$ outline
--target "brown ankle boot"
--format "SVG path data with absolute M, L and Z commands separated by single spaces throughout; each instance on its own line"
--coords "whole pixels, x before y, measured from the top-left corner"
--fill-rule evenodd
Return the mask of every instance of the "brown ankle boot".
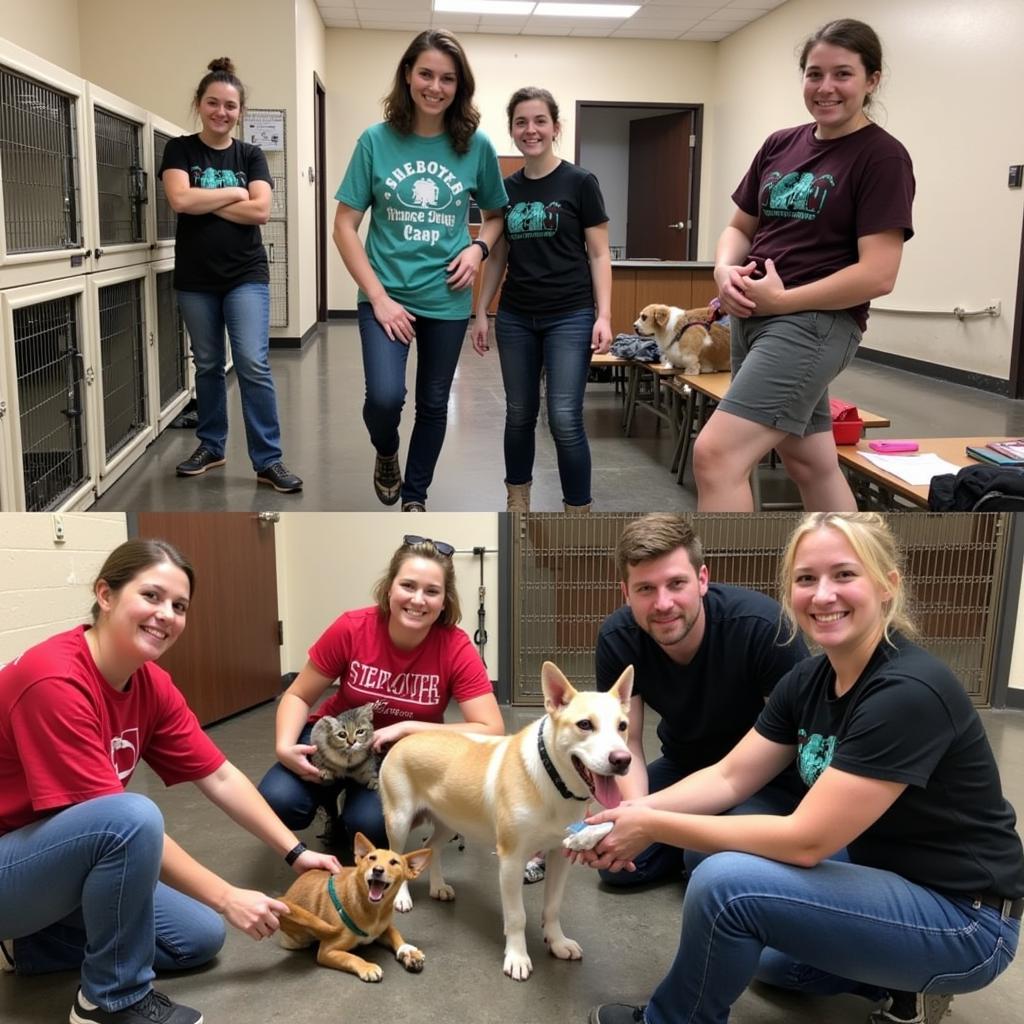
M 507 495 L 507 500 L 506 511 L 526 512 L 530 511 L 530 500 L 531 482 L 523 484 L 510 484 L 506 483 Z
M 591 503 L 578 506 L 569 505 L 568 503 L 563 503 L 563 509 L 565 513 L 574 514 L 589 514 L 591 511 Z

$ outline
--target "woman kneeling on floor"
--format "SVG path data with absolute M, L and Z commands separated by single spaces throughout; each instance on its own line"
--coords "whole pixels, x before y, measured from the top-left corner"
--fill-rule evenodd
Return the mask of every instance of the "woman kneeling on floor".
M 155 971 L 196 967 L 215 957 L 226 937 L 222 918 L 257 940 L 273 934 L 288 906 L 261 893 L 233 886 L 200 864 L 165 833 L 161 811 L 148 797 L 124 790 L 141 758 L 169 785 L 189 781 L 240 825 L 284 857 L 297 873 L 312 869 L 341 870 L 336 858 L 306 850 L 278 819 L 245 776 L 230 763 L 207 736 L 166 672 L 154 664 L 180 637 L 194 591 L 194 569 L 174 547 L 160 540 L 129 540 L 108 556 L 94 585 L 93 625 L 78 627 L 45 640 L 0 669 L 0 935 L 14 938 L 0 945 L 0 963 L 25 975 L 80 968 L 82 981 L 69 1017 L 72 1024 L 202 1024 L 202 1013 L 174 1003 L 151 987 Z
M 671 787 L 587 819 L 616 824 L 595 850 L 578 856 L 597 868 L 628 869 L 633 856 L 654 841 L 712 853 L 693 871 L 684 900 L 678 956 L 644 1008 L 608 1003 L 591 1010 L 590 1023 L 721 1024 L 752 978 L 817 995 L 855 993 L 883 1003 L 870 1021 L 937 1024 L 955 993 L 973 992 L 989 984 L 1011 963 L 1017 949 L 1024 892 L 1024 854 L 983 725 L 963 686 L 947 666 L 913 643 L 894 539 L 882 516 L 869 513 L 815 513 L 805 518 L 790 539 L 781 567 L 781 599 L 789 621 L 824 651 L 795 667 L 777 684 L 753 730 L 721 761 Z M 795 758 L 808 792 L 792 815 L 715 816 L 756 792 Z

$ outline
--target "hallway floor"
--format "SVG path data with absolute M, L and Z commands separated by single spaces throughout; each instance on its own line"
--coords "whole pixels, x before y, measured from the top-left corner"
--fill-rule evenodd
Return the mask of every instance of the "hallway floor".
M 397 1024 L 409 1020 L 485 1024 L 584 1024 L 592 1004 L 608 1001 L 644 1002 L 676 953 L 682 884 L 671 884 L 627 895 L 601 891 L 586 868 L 571 869 L 561 916 L 567 933 L 585 947 L 582 962 L 560 962 L 544 953 L 539 926 L 544 886 L 526 887 L 527 939 L 536 970 L 527 983 L 513 982 L 501 973 L 503 943 L 496 859 L 490 849 L 470 845 L 460 854 L 452 845 L 445 851 L 446 875 L 459 894 L 453 904 L 430 900 L 423 882 L 413 883 L 414 910 L 398 921 L 404 938 L 423 949 L 427 963 L 422 975 L 407 974 L 388 952 L 378 948 L 367 957 L 383 966 L 383 982 L 370 986 L 349 975 L 318 967 L 309 951 L 286 952 L 272 940 L 258 944 L 230 928 L 225 949 L 208 968 L 157 981 L 172 998 L 202 1010 L 209 1024 L 262 1024 L 330 1021 L 342 1024 Z M 234 825 L 187 784 L 167 790 L 143 764 L 130 788 L 149 794 L 165 812 L 168 831 L 200 860 L 235 884 L 281 894 L 293 877 L 285 865 Z M 805 998 L 755 985 L 742 996 L 730 1017 L 732 1024 L 865 1024 L 872 1005 L 857 997 Z M 22 978 L 0 973 L 0 1019 L 6 1024 L 65 1022 L 75 992 L 75 973 Z M 267 704 L 212 727 L 211 734 L 230 759 L 256 782 L 271 761 L 274 705 Z M 1024 994 L 1024 960 L 1019 959 L 988 989 L 954 999 L 949 1024 L 1010 1024 L 1019 1020 Z M 981 713 L 1000 766 L 1006 794 L 1019 811 L 1024 810 L 1024 712 Z M 509 729 L 518 729 L 538 715 L 537 709 L 504 708 Z M 645 716 L 645 746 L 649 757 L 657 750 L 654 714 Z M 303 839 L 320 849 L 312 828 Z
M 230 510 L 383 511 L 371 488 L 373 455 L 362 421 L 363 379 L 357 327 L 348 321 L 325 325 L 303 351 L 272 351 L 286 463 L 306 481 L 301 495 L 284 495 L 257 484 L 247 458 L 237 385 L 232 375 L 229 389 L 231 433 L 226 466 L 194 479 L 176 478 L 173 468 L 196 447 L 192 430 L 168 429 L 150 446 L 141 459 L 94 504 L 94 510 Z M 505 507 L 502 459 L 504 397 L 496 348 L 481 359 L 466 342 L 451 395 L 447 436 L 428 501 L 428 510 L 498 511 Z M 1024 403 L 857 359 L 840 377 L 832 393 L 891 418 L 894 427 L 877 433 L 877 437 L 922 437 L 955 434 L 1024 436 Z M 584 417 L 592 451 L 594 509 L 603 511 L 694 510 L 697 496 L 691 478 L 680 488 L 668 468 L 672 452 L 671 438 L 648 411 L 639 409 L 631 438 L 622 436 L 621 401 L 610 384 L 589 384 Z M 532 507 L 539 512 L 561 510 L 561 495 L 554 449 L 543 415 L 538 428 Z M 764 502 L 792 500 L 797 496 L 782 470 L 761 469 Z M 403 459 L 412 423 L 411 395 L 401 425 Z M 414 382 L 415 348 L 411 354 L 407 382 Z

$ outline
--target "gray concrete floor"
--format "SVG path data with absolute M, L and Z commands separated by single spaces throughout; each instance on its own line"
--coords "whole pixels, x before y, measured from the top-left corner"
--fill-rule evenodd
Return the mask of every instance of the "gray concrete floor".
M 348 321 L 323 326 L 303 351 L 273 350 L 272 365 L 277 386 L 286 464 L 306 480 L 300 495 L 280 495 L 265 486 L 257 486 L 247 458 L 237 384 L 232 376 L 229 392 L 231 429 L 227 466 L 193 479 L 176 478 L 173 467 L 196 447 L 193 431 L 170 429 L 160 436 L 139 460 L 94 506 L 97 510 L 233 510 L 384 511 L 371 490 L 373 455 L 361 418 L 363 382 L 357 327 Z M 484 511 L 504 509 L 502 438 L 504 398 L 496 349 L 482 359 L 465 344 L 451 396 L 447 437 L 427 503 L 431 510 Z M 592 451 L 594 508 L 605 511 L 694 510 L 697 492 L 690 477 L 680 488 L 668 468 L 673 444 L 651 413 L 639 409 L 631 438 L 622 436 L 621 401 L 610 384 L 590 384 L 586 395 L 585 420 Z M 840 376 L 833 393 L 893 419 L 893 427 L 877 436 L 905 437 L 968 434 L 1024 435 L 1024 403 L 858 360 Z M 561 511 L 561 493 L 553 444 L 543 419 L 538 429 L 532 506 L 539 511 Z M 762 499 L 767 502 L 793 500 L 797 495 L 782 470 L 762 469 Z M 402 419 L 403 459 L 412 423 L 411 395 Z M 413 385 L 414 346 L 406 380 Z
M 682 885 L 670 884 L 629 896 L 600 891 L 588 869 L 571 870 L 561 917 L 567 934 L 584 945 L 582 962 L 561 962 L 545 954 L 539 928 L 543 885 L 526 887 L 527 940 L 536 970 L 526 983 L 513 982 L 501 973 L 503 943 L 496 860 L 491 850 L 469 845 L 462 854 L 451 846 L 445 853 L 447 878 L 458 890 L 453 904 L 431 901 L 422 882 L 413 884 L 414 909 L 398 921 L 404 937 L 424 950 L 427 960 L 423 974 L 408 975 L 387 951 L 377 948 L 368 955 L 384 969 L 383 982 L 371 986 L 350 975 L 318 967 L 309 951 L 287 952 L 271 940 L 257 943 L 232 929 L 221 955 L 205 969 L 159 979 L 158 986 L 176 1000 L 202 1009 L 209 1024 L 310 1021 L 357 1022 L 447 1021 L 480 1024 L 584 1024 L 590 1005 L 606 1001 L 644 1002 L 676 954 Z M 130 788 L 149 794 L 163 809 L 169 832 L 205 864 L 235 884 L 281 894 L 293 876 L 280 860 L 234 825 L 187 784 L 168 789 L 143 765 Z M 871 1006 L 857 997 L 804 998 L 754 985 L 738 1002 L 730 1019 L 737 1024 L 865 1024 Z M 75 973 L 23 978 L 0 973 L 0 1022 L 15 1024 L 65 1021 L 75 992 Z M 271 763 L 274 706 L 265 705 L 212 727 L 211 735 L 235 764 L 256 781 Z M 987 990 L 955 998 L 950 1024 L 1010 1024 L 1019 1020 L 1024 993 L 1024 967 L 1019 959 Z M 983 711 L 983 718 L 1000 766 L 1007 797 L 1024 812 L 1024 713 Z M 537 716 L 537 709 L 505 708 L 508 727 L 516 730 Z M 652 715 L 647 716 L 645 741 L 648 755 L 657 750 Z M 303 839 L 317 845 L 313 828 Z

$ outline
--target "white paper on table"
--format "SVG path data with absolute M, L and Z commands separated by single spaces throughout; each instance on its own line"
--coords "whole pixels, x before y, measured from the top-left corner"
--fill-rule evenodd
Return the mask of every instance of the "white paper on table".
M 958 472 L 961 467 L 947 461 L 932 453 L 913 455 L 888 455 L 869 452 L 861 452 L 862 456 L 882 470 L 900 479 L 913 486 L 928 486 L 933 476 Z

